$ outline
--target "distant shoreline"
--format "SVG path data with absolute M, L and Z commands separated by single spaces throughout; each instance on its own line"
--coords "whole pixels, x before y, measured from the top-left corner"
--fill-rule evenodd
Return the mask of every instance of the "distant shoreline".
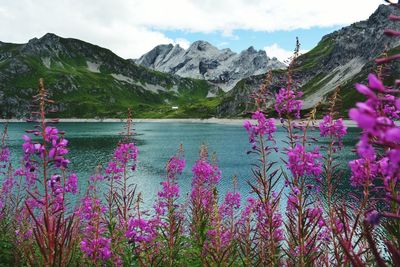
M 195 118 L 189 119 L 191 118 L 176 119 L 178 118 L 168 119 L 139 119 L 132 119 L 136 123 L 146 122 L 165 123 L 169 123 L 167 122 L 174 123 L 178 122 L 189 123 L 209 123 L 229 125 L 242 125 L 244 120 L 249 120 L 244 118 L 242 119 L 235 119 L 215 118 L 201 119 Z M 67 118 L 59 119 L 60 122 L 75 123 L 87 123 L 93 122 L 106 123 L 125 122 L 127 119 L 115 119 L 111 118 L 103 119 L 89 119 Z M 355 127 L 357 126 L 355 122 L 350 120 L 344 120 L 344 124 L 348 127 Z M 8 122 L 20 122 L 18 123 L 27 122 L 23 119 L 9 119 Z M 0 119 L 2 123 L 6 122 L 8 120 Z M 276 119 L 276 124 L 279 125 L 280 121 Z M 316 120 L 317 124 L 322 120 Z

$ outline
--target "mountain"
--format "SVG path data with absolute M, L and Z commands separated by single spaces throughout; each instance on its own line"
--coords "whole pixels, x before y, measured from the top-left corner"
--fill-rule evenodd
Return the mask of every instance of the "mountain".
M 251 94 L 262 84 L 267 70 L 272 69 L 273 81 L 271 88 L 273 93 L 284 85 L 285 73 L 284 66 L 278 60 L 268 58 L 264 51 L 257 51 L 252 47 L 238 54 L 228 49 L 220 50 L 206 42 L 200 41 L 193 43 L 186 51 L 177 45 L 164 45 L 158 46 L 137 60 L 126 60 L 119 57 L 109 50 L 77 39 L 65 38 L 49 33 L 40 38 L 35 38 L 24 44 L 17 44 L 0 42 L 0 116 L 5 117 L 24 117 L 30 112 L 32 104 L 32 96 L 36 94 L 38 78 L 44 77 L 51 98 L 56 101 L 57 116 L 89 118 L 100 117 L 125 117 L 127 107 L 133 107 L 135 117 L 155 117 L 159 118 L 172 117 L 232 117 L 245 116 L 252 108 Z M 304 109 L 309 109 L 321 102 L 323 103 L 336 87 L 341 86 L 342 106 L 341 111 L 344 116 L 350 106 L 363 97 L 354 90 L 354 83 L 366 81 L 368 73 L 377 69 L 373 61 L 385 51 L 389 54 L 400 53 L 400 39 L 388 37 L 383 34 L 386 28 L 400 30 L 399 24 L 387 20 L 390 14 L 400 15 L 399 11 L 390 6 L 382 5 L 365 21 L 361 21 L 324 36 L 315 48 L 299 57 L 293 67 L 293 77 L 298 83 L 304 93 Z M 400 73 L 400 63 L 393 63 L 384 77 L 389 82 L 394 80 Z
M 153 70 L 137 65 L 130 60 L 122 59 L 109 50 L 77 39 L 63 38 L 54 34 L 49 33 L 38 39 L 34 38 L 25 44 L 17 44 L 0 42 L 0 102 L 0 112 L 1 116 L 16 117 L 25 116 L 30 112 L 32 96 L 36 94 L 38 78 L 43 77 L 49 91 L 50 97 L 56 101 L 57 115 L 61 117 L 123 117 L 128 107 L 133 107 L 135 117 L 208 117 L 214 115 L 219 97 L 223 93 L 221 89 L 207 81 L 182 77 Z M 178 109 L 171 108 L 178 105 Z
M 275 58 L 269 58 L 264 50 L 257 51 L 252 46 L 238 54 L 228 49 L 219 49 L 204 41 L 196 41 L 186 50 L 177 45 L 161 45 L 157 46 L 150 51 L 134 61 L 142 66 L 163 72 L 175 74 L 179 76 L 206 80 L 221 87 L 224 91 L 228 91 L 234 87 L 239 80 L 251 76 L 267 72 L 268 70 L 285 68 L 286 66 Z
M 354 105 L 361 97 L 354 88 L 355 82 L 365 82 L 368 74 L 377 67 L 372 60 L 378 57 L 386 50 L 390 55 L 400 51 L 400 39 L 384 36 L 384 30 L 388 28 L 400 30 L 399 23 L 393 23 L 387 18 L 391 14 L 400 14 L 398 9 L 385 5 L 381 5 L 367 20 L 355 23 L 325 36 L 322 39 L 314 49 L 300 56 L 294 65 L 293 72 L 294 77 L 304 93 L 304 109 L 309 109 L 321 102 L 325 102 L 330 93 L 339 86 L 341 87 L 342 105 L 341 113 L 347 115 L 348 108 Z M 250 94 L 261 85 L 265 75 L 257 75 L 243 79 L 237 83 L 233 89 L 227 93 L 218 108 L 218 116 L 243 116 L 249 110 L 251 101 Z M 285 73 L 281 71 L 273 71 L 273 77 L 272 91 L 278 90 L 282 86 Z M 399 64 L 395 63 L 391 68 L 390 75 L 386 78 L 389 82 L 400 74 Z

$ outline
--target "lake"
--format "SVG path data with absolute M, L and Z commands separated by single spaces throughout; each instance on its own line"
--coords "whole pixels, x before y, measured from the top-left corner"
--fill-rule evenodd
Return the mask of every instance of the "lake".
M 138 163 L 137 169 L 132 180 L 137 184 L 137 189 L 142 192 L 145 207 L 150 207 L 160 187 L 160 183 L 165 177 L 165 165 L 167 161 L 178 149 L 182 143 L 187 164 L 184 173 L 178 178 L 183 196 L 189 192 L 191 183 L 191 167 L 198 158 L 199 147 L 203 144 L 207 145 L 210 155 L 215 151 L 222 176 L 219 191 L 222 195 L 233 188 L 233 177 L 236 176 L 238 181 L 238 189 L 245 197 L 249 192 L 248 180 L 252 179 L 251 164 L 256 162 L 255 155 L 250 155 L 246 153 L 250 148 L 246 132 L 241 125 L 231 125 L 211 123 L 163 122 L 142 122 L 135 124 L 136 142 L 139 148 Z M 69 147 L 70 151 L 69 158 L 71 162 L 70 168 L 78 174 L 81 195 L 87 185 L 88 178 L 94 171 L 95 167 L 99 164 L 105 165 L 111 157 L 116 145 L 120 139 L 119 133 L 123 130 L 123 123 L 115 122 L 102 123 L 98 122 L 63 122 L 56 127 L 66 132 L 66 137 L 70 142 Z M 359 130 L 355 128 L 348 128 L 348 134 L 344 139 L 344 148 L 338 153 L 344 174 L 339 187 L 342 192 L 351 190 L 348 184 L 349 174 L 347 162 L 355 157 L 352 151 L 359 134 Z M 22 141 L 21 137 L 25 130 L 31 128 L 30 124 L 24 123 L 9 123 L 9 142 L 13 162 L 18 162 L 22 155 L 21 145 Z M 286 135 L 283 128 L 279 128 L 275 135 L 278 146 L 284 146 L 283 141 Z M 278 161 L 282 154 L 274 153 L 271 159 Z M 324 145 L 324 140 L 319 138 L 320 145 Z

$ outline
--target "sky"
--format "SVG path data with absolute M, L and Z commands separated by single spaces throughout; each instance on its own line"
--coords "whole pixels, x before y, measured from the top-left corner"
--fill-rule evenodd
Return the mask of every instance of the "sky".
M 30 39 L 43 36 L 47 31 L 61 36 L 80 39 L 109 49 L 123 58 L 137 58 L 159 44 L 177 44 L 186 49 L 196 40 L 205 40 L 219 48 L 230 48 L 237 53 L 251 46 L 258 50 L 264 49 L 269 57 L 276 57 L 282 61 L 288 57 L 294 48 L 296 35 L 300 38 L 302 53 L 312 49 L 324 35 L 354 22 L 367 19 L 384 1 L 381 0 L 248 0 L 0 0 L 0 41 L 6 42 L 25 43 Z

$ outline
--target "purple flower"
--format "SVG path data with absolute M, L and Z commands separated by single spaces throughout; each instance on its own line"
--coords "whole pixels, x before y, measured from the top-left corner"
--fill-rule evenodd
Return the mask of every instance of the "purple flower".
M 260 136 L 261 138 L 267 135 L 267 139 L 270 140 L 274 140 L 272 135 L 275 131 L 276 133 L 276 128 L 274 120 L 273 118 L 266 119 L 264 114 L 262 112 L 258 111 L 253 113 L 252 118 L 257 120 L 257 124 L 252 125 L 250 121 L 245 121 L 243 125 L 243 126 L 246 130 L 249 136 L 249 140 L 251 144 L 255 142 L 255 137 L 256 137 Z
M 5 147 L 3 147 L 0 152 L 0 162 L 5 163 L 7 163 L 9 160 L 10 156 L 10 152 L 9 148 Z
M 235 228 L 235 219 L 236 221 L 235 211 L 238 211 L 240 207 L 240 194 L 238 193 L 228 192 L 225 197 L 224 201 L 219 208 L 218 211 L 214 209 L 211 215 L 211 228 L 206 233 L 208 241 L 207 239 L 205 246 L 206 247 L 218 250 L 223 250 L 229 246 L 235 238 L 236 233 Z
M 294 192 L 290 192 L 288 196 L 287 203 L 287 210 L 290 211 L 294 211 L 296 210 L 299 203 L 298 198 L 298 197 Z
M 362 158 L 360 159 L 354 160 L 349 162 L 349 164 L 351 171 L 352 175 L 350 179 L 352 186 L 358 186 L 371 185 L 372 179 L 376 177 L 378 169 L 378 165 L 373 161 L 372 161 L 368 159 Z
M 371 186 L 374 178 L 381 174 L 384 179 L 384 183 L 388 183 L 389 180 L 397 176 L 400 172 L 400 128 L 396 126 L 393 120 L 399 117 L 399 100 L 394 97 L 392 89 L 386 88 L 380 80 L 374 75 L 370 73 L 368 89 L 360 85 L 356 86 L 368 97 L 367 101 L 361 103 L 357 103 L 357 108 L 351 109 L 349 115 L 358 125 L 363 131 L 360 141 L 357 146 L 357 153 L 361 158 L 350 162 L 349 164 L 352 172 L 351 181 L 354 186 L 359 186 L 364 185 Z M 374 146 L 385 147 L 384 155 L 379 159 L 375 150 Z M 369 88 L 370 91 L 376 91 L 378 94 L 367 92 Z
M 358 155 L 365 159 L 374 160 L 375 160 L 376 156 L 375 150 L 374 149 L 372 145 L 369 141 L 367 136 L 366 135 L 362 135 L 359 142 L 358 142 L 356 146 Z
M 170 178 L 173 177 L 174 177 L 178 174 L 182 174 L 183 171 L 185 167 L 186 162 L 184 158 L 180 158 L 176 156 L 174 156 L 170 158 L 167 164 L 167 173 Z
M 48 152 L 47 157 L 49 162 L 53 162 L 57 168 L 67 168 L 70 161 L 64 157 L 69 152 L 67 148 L 68 141 L 62 137 L 59 136 L 59 132 L 56 128 L 52 127 L 46 127 L 45 132 L 46 137 L 45 139 L 51 146 Z M 30 165 L 31 157 L 35 155 L 39 156 L 39 158 L 43 159 L 45 153 L 45 149 L 43 145 L 39 143 L 34 143 L 29 136 L 23 135 L 24 142 L 22 146 L 24 153 L 24 161 Z
M 368 97 L 375 99 L 377 97 L 375 93 L 368 87 L 362 84 L 356 84 L 355 86 L 358 92 L 361 92 L 359 93 L 363 94 Z
M 107 209 L 101 204 L 101 200 L 95 197 L 94 197 L 88 195 L 81 200 L 81 205 L 78 211 L 77 210 L 77 215 L 81 218 L 81 222 L 83 227 L 83 235 L 81 243 L 81 250 L 87 258 L 91 259 L 93 262 L 104 261 L 108 259 L 112 256 L 111 247 L 111 239 L 105 236 L 106 227 L 102 219 L 103 214 Z
M 215 205 L 215 189 L 218 183 L 221 178 L 221 173 L 217 166 L 211 164 L 208 161 L 206 153 L 206 149 L 201 151 L 200 159 L 196 161 L 196 162 L 192 168 L 193 175 L 192 182 L 192 189 L 190 195 L 190 199 L 193 213 L 197 216 L 196 214 L 203 214 L 204 216 L 207 214 L 213 214 Z
M 2 186 L 0 192 L 0 197 L 4 195 L 8 195 L 12 190 L 14 186 L 15 182 L 13 176 L 11 175 L 12 176 L 8 177 L 3 181 Z
M 323 157 L 319 152 L 317 148 L 314 151 L 306 152 L 303 146 L 299 144 L 295 144 L 297 145 L 293 148 L 289 148 L 287 153 L 288 157 L 287 167 L 291 170 L 293 176 L 298 177 L 306 175 L 304 174 L 317 176 L 321 174 L 322 170 L 322 163 L 318 160 Z
M 78 182 L 77 175 L 74 173 L 73 172 L 68 178 L 66 182 L 65 189 L 66 192 L 70 192 L 74 194 L 77 193 L 78 189 Z
M 157 237 L 156 225 L 155 221 L 136 218 L 133 218 L 128 221 L 128 229 L 126 233 L 126 237 L 135 243 L 142 243 L 140 242 L 150 243 L 155 240 L 156 236 Z
M 400 98 L 396 98 L 398 99 L 395 101 L 395 105 L 398 111 L 399 109 L 400 111 Z
M 138 152 L 138 148 L 136 147 L 134 143 L 121 143 L 117 148 L 114 153 L 115 158 L 119 161 L 126 164 L 129 160 L 132 160 L 134 162 L 136 161 Z
M 385 87 L 382 82 L 382 81 L 379 80 L 377 76 L 373 74 L 369 74 L 368 77 L 369 83 L 369 87 L 373 89 L 375 89 L 381 92 L 383 92 L 385 91 Z
M 242 210 L 240 219 L 237 224 L 240 231 L 246 231 L 245 229 L 252 226 L 252 222 L 255 221 L 255 226 L 254 233 L 259 234 L 260 240 L 264 240 L 266 242 L 270 242 L 267 240 L 272 240 L 278 243 L 275 245 L 279 246 L 279 242 L 284 239 L 284 233 L 282 228 L 283 224 L 283 220 L 282 216 L 275 207 L 276 203 L 263 203 L 259 200 L 249 197 L 246 206 Z
M 394 127 L 396 128 L 392 128 L 386 131 L 385 137 L 385 141 L 399 144 L 400 142 L 400 127 Z
M 114 179 L 121 179 L 122 176 L 121 175 L 124 171 L 124 170 L 123 166 L 119 166 L 119 164 L 118 163 L 114 161 L 110 161 L 107 166 L 105 170 L 105 173 L 108 175 L 112 174 Z
M 333 120 L 331 116 L 327 115 L 326 115 L 320 123 L 319 125 L 320 135 L 324 137 L 327 136 L 335 137 L 336 139 L 340 141 L 347 132 L 347 128 L 344 124 L 342 118 L 341 118 L 337 120 Z
M 110 258 L 111 258 L 112 254 L 111 249 L 111 239 L 100 236 L 101 237 L 95 238 L 85 238 L 80 242 L 82 252 L 84 252 L 85 256 L 95 261 L 99 260 L 103 260 L 104 261 Z
M 53 142 L 57 141 L 59 137 L 58 136 L 59 132 L 57 128 L 51 127 L 46 127 L 45 129 L 46 141 L 49 142 Z
M 354 108 L 350 109 L 349 113 L 349 117 L 357 123 L 359 127 L 364 129 L 371 130 L 375 127 L 377 115 L 375 109 L 363 103 L 357 103 L 358 108 Z
M 174 199 L 179 197 L 179 186 L 176 184 L 172 184 L 168 181 L 163 181 L 161 183 L 163 187 L 162 191 L 158 192 L 158 197 L 168 199 Z
M 302 97 L 302 92 L 298 91 L 298 92 L 285 88 L 281 88 L 278 93 L 278 94 L 275 95 L 276 100 L 275 109 L 278 113 L 281 118 L 285 116 L 291 117 L 292 116 L 296 118 L 300 118 L 300 112 L 302 105 L 302 100 L 298 99 Z
M 217 166 L 211 164 L 207 161 L 203 159 L 201 159 L 196 162 L 192 168 L 192 171 L 194 175 L 192 182 L 193 186 L 214 185 L 218 183 L 221 178 L 221 173 Z
M 130 164 L 130 169 L 135 172 L 136 168 L 136 162 L 137 158 L 138 150 L 134 143 L 120 143 L 114 152 L 114 159 L 108 163 L 107 168 L 106 166 L 105 172 L 107 175 L 111 175 L 113 179 L 121 179 L 123 174 L 124 170 L 128 163 Z
M 378 211 L 374 210 L 373 210 L 366 213 L 365 221 L 369 224 L 374 226 L 379 224 L 381 217 L 381 215 Z
M 240 193 L 236 192 L 228 192 L 225 197 L 224 201 L 220 207 L 219 210 L 219 212 L 222 217 L 229 216 L 233 216 L 234 211 L 240 208 L 240 202 L 241 198 Z

